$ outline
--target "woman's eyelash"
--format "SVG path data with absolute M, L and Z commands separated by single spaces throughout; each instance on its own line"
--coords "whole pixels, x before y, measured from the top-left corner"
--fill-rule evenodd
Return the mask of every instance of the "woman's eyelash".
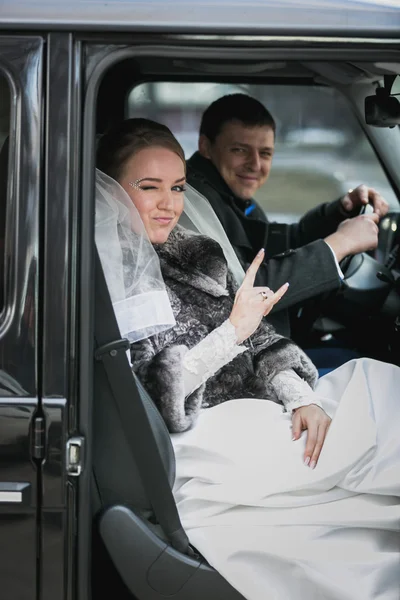
M 144 190 L 142 191 L 158 189 L 156 186 L 147 185 L 143 185 L 141 186 L 137 186 L 136 190 L 137 189 Z M 187 188 L 183 185 L 177 185 L 172 188 L 172 190 L 175 190 L 181 192 L 185 192 Z

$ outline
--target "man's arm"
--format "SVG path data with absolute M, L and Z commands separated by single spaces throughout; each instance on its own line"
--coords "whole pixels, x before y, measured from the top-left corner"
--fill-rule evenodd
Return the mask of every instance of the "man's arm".
M 289 226 L 290 246 L 296 248 L 310 243 L 318 239 L 322 239 L 333 233 L 338 227 L 340 223 L 349 218 L 356 216 L 351 212 L 346 212 L 343 207 L 341 199 L 333 202 L 322 204 L 312 209 L 305 214 L 298 223 Z
M 290 226 L 290 246 L 294 247 L 298 247 L 320 238 L 325 238 L 333 233 L 344 220 L 355 217 L 359 214 L 362 207 L 369 203 L 373 206 L 374 212 L 378 219 L 382 218 L 388 212 L 389 208 L 387 201 L 374 189 L 363 184 L 350 191 L 337 201 L 320 205 L 308 212 L 297 224 Z
M 340 285 L 341 275 L 338 268 L 338 264 L 344 257 L 373 249 L 377 246 L 379 216 L 374 213 L 368 215 L 361 215 L 340 224 L 336 231 L 322 240 L 318 240 L 296 249 L 290 250 L 266 259 L 257 285 L 265 285 L 275 290 L 283 283 L 287 281 L 291 284 L 288 292 L 284 297 L 279 305 L 280 308 L 286 308 L 303 301 L 313 296 L 336 289 Z
M 299 248 L 286 251 L 269 259 L 267 255 L 264 262 L 260 267 L 256 281 L 256 285 L 268 286 L 273 290 L 277 289 L 288 280 L 290 287 L 274 311 L 285 309 L 309 299 L 317 295 L 338 289 L 342 283 L 332 251 L 326 242 L 322 240 L 318 240 Z

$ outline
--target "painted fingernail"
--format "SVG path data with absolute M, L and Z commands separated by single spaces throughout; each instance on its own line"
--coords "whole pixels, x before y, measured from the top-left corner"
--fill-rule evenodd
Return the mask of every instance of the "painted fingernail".
M 296 437 L 294 435 L 292 438 L 292 441 L 296 441 Z
M 316 461 L 312 461 L 310 465 L 310 468 L 313 469 L 314 469 L 316 465 Z
M 260 249 L 257 255 L 258 257 L 262 255 L 265 251 L 263 247 L 262 249 Z
M 310 461 L 310 457 L 308 457 L 304 460 L 304 463 L 307 467 Z

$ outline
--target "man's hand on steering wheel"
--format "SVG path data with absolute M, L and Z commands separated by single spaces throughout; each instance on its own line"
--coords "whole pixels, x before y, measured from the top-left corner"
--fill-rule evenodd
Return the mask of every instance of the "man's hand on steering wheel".
M 374 209 L 374 213 L 378 215 L 380 219 L 389 211 L 389 206 L 387 202 L 376 190 L 365 185 L 360 185 L 354 189 L 349 191 L 341 200 L 341 204 L 346 212 L 350 212 L 357 208 L 360 208 L 368 204 L 372 205 Z
M 378 235 L 379 231 L 377 225 L 379 218 L 374 212 L 369 215 L 365 215 L 357 216 L 351 219 L 347 219 L 340 224 L 336 232 L 324 239 L 334 252 L 339 262 L 343 260 L 347 256 L 376 249 L 378 242 Z

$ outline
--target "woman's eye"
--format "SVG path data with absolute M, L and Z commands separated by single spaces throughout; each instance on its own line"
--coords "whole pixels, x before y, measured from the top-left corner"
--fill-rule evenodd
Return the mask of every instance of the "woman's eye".
M 140 186 L 140 189 L 145 191 L 148 190 L 152 190 L 157 189 L 156 186 Z
M 179 185 L 175 186 L 171 189 L 174 191 L 181 193 L 185 192 L 187 188 L 183 185 Z

